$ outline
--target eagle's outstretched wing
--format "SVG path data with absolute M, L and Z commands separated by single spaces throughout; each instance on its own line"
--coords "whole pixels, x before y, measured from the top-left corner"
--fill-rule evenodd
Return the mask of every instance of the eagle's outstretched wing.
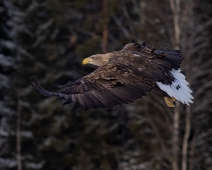
M 126 57 L 120 56 L 116 56 L 117 60 L 113 61 L 113 60 L 107 64 L 100 67 L 90 74 L 81 78 L 73 83 L 68 85 L 65 89 L 58 92 L 50 92 L 43 89 L 36 78 L 34 76 L 34 83 L 31 83 L 33 87 L 43 95 L 46 96 L 58 96 L 58 99 L 66 99 L 65 105 L 66 104 L 73 102 L 75 103 L 74 111 L 82 106 L 86 109 L 90 109 L 105 108 L 112 109 L 120 105 L 130 103 L 135 100 L 140 98 L 153 89 L 156 84 L 156 81 L 161 81 L 168 82 L 172 75 L 168 75 L 168 71 L 161 66 L 155 63 L 151 63 L 151 60 L 140 57 L 133 56 L 133 60 L 129 55 L 135 55 L 132 53 L 128 53 Z M 167 73 L 167 79 L 165 73 Z

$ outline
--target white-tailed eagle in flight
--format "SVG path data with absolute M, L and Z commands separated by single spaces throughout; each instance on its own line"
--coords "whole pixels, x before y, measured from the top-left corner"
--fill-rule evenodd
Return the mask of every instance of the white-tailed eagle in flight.
M 185 80 L 185 76 L 181 73 L 180 66 L 185 57 L 180 50 L 170 50 L 166 49 L 162 50 L 158 50 L 153 47 L 149 47 L 144 44 L 141 45 L 133 41 L 125 45 L 122 50 L 112 52 L 105 54 L 96 54 L 84 59 L 82 64 L 92 64 L 98 66 L 96 70 L 89 74 L 75 81 L 64 86 L 63 90 L 56 92 L 50 92 L 42 88 L 42 87 L 34 75 L 34 82 L 31 83 L 35 90 L 36 90 L 45 96 L 57 96 L 57 99 L 64 99 L 66 100 L 64 104 L 74 103 L 73 111 L 75 111 L 82 107 L 86 110 L 91 109 L 96 109 L 100 108 L 113 109 L 120 105 L 134 102 L 137 99 L 141 98 L 151 91 L 155 91 L 159 93 L 163 96 L 167 106 L 174 107 L 176 100 L 188 105 L 193 102 L 192 90 L 188 86 L 189 83 Z

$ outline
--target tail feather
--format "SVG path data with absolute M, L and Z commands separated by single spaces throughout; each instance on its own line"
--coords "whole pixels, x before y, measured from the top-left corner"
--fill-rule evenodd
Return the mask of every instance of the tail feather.
M 184 104 L 190 105 L 190 103 L 193 103 L 192 99 L 194 99 L 191 93 L 192 93 L 192 90 L 188 87 L 189 83 L 185 80 L 185 76 L 180 72 L 180 69 L 177 70 L 173 69 L 172 70 L 170 73 L 171 73 L 175 79 L 175 81 L 171 83 L 173 84 L 167 85 L 160 82 L 157 82 L 158 87 L 162 90 L 166 92 L 170 97 L 174 97 L 177 100 L 183 103 Z

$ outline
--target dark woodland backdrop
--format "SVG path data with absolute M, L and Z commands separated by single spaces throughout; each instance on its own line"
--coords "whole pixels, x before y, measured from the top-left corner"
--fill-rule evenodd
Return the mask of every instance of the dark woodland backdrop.
M 212 170 L 212 54 L 212 0 L 101 0 L 0 0 L 0 170 L 149 170 Z M 181 49 L 184 53 L 186 58 L 181 69 L 186 74 L 195 99 L 191 107 L 180 104 L 174 109 L 167 108 L 162 97 L 152 93 L 133 104 L 124 105 L 113 111 L 98 110 L 71 112 L 72 105 L 61 106 L 62 101 L 55 101 L 55 98 L 46 98 L 37 93 L 29 84 L 35 74 L 45 88 L 55 91 L 58 86 L 77 79 L 84 75 L 89 74 L 94 68 L 82 65 L 81 62 L 84 58 L 97 53 L 103 53 L 121 49 L 124 42 L 129 42 L 132 38 L 140 43 L 144 41 L 149 45 L 155 45 L 159 48 Z

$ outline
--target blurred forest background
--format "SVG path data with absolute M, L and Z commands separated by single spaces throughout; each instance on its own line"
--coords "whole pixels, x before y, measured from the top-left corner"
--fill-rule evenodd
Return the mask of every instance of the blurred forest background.
M 101 0 L 0 0 L 0 170 L 109 170 L 212 170 L 212 47 L 212 0 Z M 184 52 L 186 59 L 182 66 L 183 73 L 185 73 L 190 84 L 195 99 L 193 104 L 189 107 L 178 103 L 176 109 L 171 109 L 166 106 L 161 96 L 152 93 L 133 104 L 124 105 L 113 111 L 97 110 L 71 112 L 72 105 L 61 106 L 62 101 L 55 101 L 55 98 L 46 98 L 37 93 L 30 85 L 33 75 L 37 76 L 42 85 L 47 89 L 55 91 L 59 85 L 65 84 L 91 72 L 94 68 L 86 66 L 82 66 L 81 62 L 84 58 L 97 53 L 103 53 L 121 49 L 124 42 L 129 42 L 132 38 L 140 43 L 144 41 L 149 45 L 155 45 L 159 48 L 180 49 Z

